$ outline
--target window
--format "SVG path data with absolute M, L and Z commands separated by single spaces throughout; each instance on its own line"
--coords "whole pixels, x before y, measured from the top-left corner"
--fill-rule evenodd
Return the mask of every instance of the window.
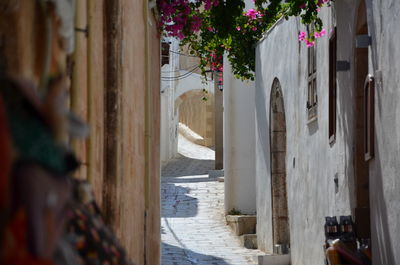
M 364 97 L 364 101 L 365 129 L 365 138 L 364 136 L 365 142 L 365 161 L 372 159 L 374 155 L 374 94 L 375 84 L 374 77 L 368 75 L 365 82 L 364 89 L 365 92 Z
M 337 117 L 336 108 L 336 95 L 337 91 L 336 68 L 336 64 L 337 58 L 336 54 L 337 48 L 337 39 L 336 28 L 335 28 L 330 38 L 329 43 L 329 143 L 333 143 L 335 141 L 336 131 L 336 121 Z
M 169 64 L 169 58 L 170 48 L 170 44 L 167 42 L 162 42 L 161 47 L 161 57 L 162 55 L 161 62 L 161 66 L 166 65 L 164 64 Z
M 317 94 L 317 77 L 316 56 L 316 49 L 315 45 L 312 47 L 308 48 L 308 99 L 307 104 L 308 120 L 312 120 L 317 117 L 317 101 L 318 103 Z M 308 27 L 308 31 L 309 33 L 314 31 L 314 26 L 312 25 Z

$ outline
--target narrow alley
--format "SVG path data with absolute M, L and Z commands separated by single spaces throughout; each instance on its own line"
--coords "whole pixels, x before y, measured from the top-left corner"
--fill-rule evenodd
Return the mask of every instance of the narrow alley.
M 223 208 L 224 184 L 213 178 L 209 178 L 208 173 L 214 167 L 214 151 L 208 148 L 191 143 L 183 137 L 179 135 L 179 157 L 169 162 L 162 170 L 162 218 L 161 222 L 162 252 L 162 265 L 192 265 L 196 264 L 213 265 L 238 265 L 255 264 L 254 257 L 260 252 L 242 247 L 238 238 L 234 236 L 229 227 L 225 225 Z

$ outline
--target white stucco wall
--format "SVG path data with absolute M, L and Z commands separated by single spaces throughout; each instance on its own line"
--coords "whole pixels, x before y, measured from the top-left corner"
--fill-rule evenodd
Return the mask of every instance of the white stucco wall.
M 231 66 L 225 55 L 223 76 L 224 88 L 223 94 L 224 122 L 223 159 L 225 178 L 225 209 L 226 213 L 233 209 L 238 210 L 244 214 L 256 214 L 255 164 L 255 114 L 254 101 L 255 85 L 254 81 L 247 81 L 243 82 L 235 78 L 232 73 Z M 254 4 L 252 0 L 245 0 L 246 9 L 253 8 Z
M 182 70 L 180 63 L 181 61 L 185 62 L 185 59 L 193 59 L 189 57 L 180 58 L 182 57 L 179 53 L 180 49 L 178 40 L 171 38 L 167 40 L 170 41 L 170 63 L 162 66 L 161 75 L 162 75 L 161 82 L 161 116 L 160 135 L 161 139 L 160 154 L 162 164 L 164 164 L 177 155 L 178 135 L 179 111 L 179 97 L 190 91 L 197 90 L 202 91 L 203 89 L 207 90 L 210 95 L 214 93 L 214 82 L 211 80 L 204 82 L 204 77 L 197 73 L 186 70 Z
M 195 73 L 191 73 L 185 70 L 181 70 L 179 73 L 179 76 L 184 76 L 188 75 L 187 77 L 180 80 L 176 81 L 175 96 L 175 100 L 179 98 L 179 97 L 187 92 L 194 90 L 201 90 L 205 89 L 206 90 L 210 93 L 214 94 L 214 82 L 213 80 L 209 80 L 206 82 L 203 76 L 199 74 Z
M 324 254 L 322 248 L 324 241 L 324 217 L 329 215 L 350 215 L 351 211 L 349 191 L 350 187 L 348 179 L 352 177 L 352 168 L 349 162 L 351 155 L 351 147 L 346 144 L 351 140 L 351 136 L 343 130 L 343 126 L 349 127 L 351 123 L 350 113 L 343 114 L 339 107 L 338 130 L 335 144 L 330 146 L 328 136 L 328 43 L 329 38 L 325 37 L 317 41 L 317 64 L 318 116 L 317 120 L 309 123 L 306 109 L 307 95 L 307 48 L 297 40 L 298 32 L 304 30 L 298 19 L 293 18 L 288 21 L 282 20 L 274 27 L 260 43 L 257 49 L 256 94 L 256 163 L 257 185 L 257 214 L 258 220 L 257 231 L 260 248 L 271 253 L 273 249 L 271 200 L 270 129 L 270 94 L 274 78 L 278 78 L 283 92 L 287 132 L 287 142 L 286 165 L 288 201 L 291 244 L 292 264 L 310 264 L 310 260 L 316 264 L 323 263 Z M 351 101 L 341 92 L 348 93 L 349 89 L 342 89 L 339 83 L 338 92 L 338 98 L 344 101 L 338 105 L 351 106 Z M 329 33 L 332 26 L 329 10 L 324 8 L 321 12 L 326 27 Z M 339 178 L 339 190 L 335 193 L 334 176 Z M 346 83 L 351 82 L 349 74 L 346 78 Z
M 254 214 L 256 210 L 255 179 L 255 154 L 254 150 L 255 146 L 255 115 L 254 101 L 255 83 L 250 81 L 243 82 L 235 78 L 231 71 L 231 67 L 225 57 L 224 64 L 224 73 L 223 77 L 224 81 L 223 101 L 224 107 L 224 161 L 225 183 L 225 209 L 227 213 L 234 208 L 240 211 L 244 214 Z
M 375 91 L 375 129 L 376 133 L 375 152 L 375 157 L 371 162 L 370 184 L 371 190 L 372 228 L 373 260 L 373 264 L 381 265 L 400 264 L 400 242 L 398 238 L 400 234 L 400 180 L 399 176 L 400 168 L 400 84 L 400 32 L 399 28 L 400 22 L 400 1 L 396 0 L 374 1 L 367 1 L 370 35 L 372 36 L 370 72 L 376 76 L 378 83 Z M 379 76 L 383 77 L 379 81 Z
M 160 116 L 161 120 L 160 129 L 160 155 L 161 163 L 164 164 L 170 159 L 177 155 L 177 141 L 178 137 L 177 128 L 179 120 L 178 114 L 175 110 L 175 93 L 177 82 L 173 78 L 179 75 L 179 54 L 170 52 L 170 62 L 162 67 L 161 72 L 161 97 Z M 170 38 L 171 43 L 170 48 L 173 52 L 179 50 L 179 41 Z
M 272 251 L 271 183 L 269 123 L 270 93 L 274 78 L 278 78 L 282 87 L 286 115 L 287 135 L 287 153 L 286 160 L 292 260 L 292 265 L 323 264 L 324 216 L 333 215 L 350 215 L 355 206 L 354 189 L 353 144 L 354 116 L 354 47 L 355 43 L 354 32 L 358 1 L 348 0 L 335 1 L 336 9 L 324 8 L 321 13 L 324 21 L 324 26 L 330 33 L 336 19 L 338 38 L 337 60 L 349 61 L 351 66 L 349 71 L 337 72 L 337 130 L 335 144 L 329 145 L 328 137 L 328 36 L 317 41 L 317 62 L 318 120 L 308 124 L 306 108 L 307 96 L 307 47 L 297 41 L 298 32 L 305 30 L 297 19 L 281 20 L 257 46 L 256 94 L 256 160 L 258 237 L 260 249 Z M 385 1 L 368 1 L 368 25 L 372 39 L 369 73 L 376 75 L 378 83 L 375 96 L 375 158 L 370 161 L 370 199 L 372 230 L 373 264 L 400 264 L 400 244 L 397 238 L 400 233 L 400 180 L 397 174 L 400 168 L 399 158 L 400 142 L 399 136 L 400 120 L 399 86 L 400 78 L 400 48 L 397 43 L 400 39 L 399 24 L 400 2 L 395 0 Z M 339 182 L 338 191 L 335 192 L 334 178 L 337 174 Z

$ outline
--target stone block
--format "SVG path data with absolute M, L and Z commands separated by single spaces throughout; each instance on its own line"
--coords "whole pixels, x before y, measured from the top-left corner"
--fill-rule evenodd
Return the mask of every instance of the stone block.
M 280 255 L 270 255 L 266 254 L 268 255 L 262 255 L 258 256 L 258 265 L 290 265 L 291 263 L 291 259 L 290 254 Z
M 240 239 L 243 246 L 248 249 L 256 249 L 258 248 L 257 243 L 257 235 L 255 234 L 245 234 L 241 236 L 240 235 Z
M 277 132 L 281 131 L 282 132 L 286 131 L 286 124 L 285 119 L 285 115 L 282 111 L 282 113 L 273 113 L 272 117 L 271 118 L 271 127 L 273 132 Z
M 273 152 L 272 155 L 272 173 L 285 173 L 286 171 L 286 152 Z
M 255 234 L 256 232 L 256 227 L 257 219 L 255 215 L 227 215 L 226 217 L 226 221 L 233 231 L 235 235 L 240 236 L 244 234 Z
M 213 178 L 222 177 L 224 176 L 224 170 L 209 170 L 209 178 Z
M 273 132 L 271 135 L 271 151 L 274 152 L 285 152 L 286 150 L 286 132 Z

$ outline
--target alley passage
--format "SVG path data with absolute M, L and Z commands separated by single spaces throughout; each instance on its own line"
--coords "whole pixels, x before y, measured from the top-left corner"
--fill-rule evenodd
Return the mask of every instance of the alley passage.
M 169 162 L 162 170 L 162 218 L 161 222 L 162 252 L 162 265 L 246 265 L 254 264 L 253 257 L 260 253 L 256 250 L 249 250 L 242 247 L 239 241 L 225 224 L 223 211 L 224 183 L 208 177 L 208 171 L 214 168 L 214 151 L 205 147 L 198 146 L 179 136 L 179 157 Z

